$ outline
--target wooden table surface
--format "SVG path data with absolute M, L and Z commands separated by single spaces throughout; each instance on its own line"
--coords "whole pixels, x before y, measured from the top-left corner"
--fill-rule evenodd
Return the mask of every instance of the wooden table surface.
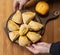
M 19 46 L 10 42 L 10 41 L 7 37 L 5 30 L 4 30 L 6 22 L 9 16 L 13 11 L 13 0 L 0 0 L 0 55 L 35 55 L 33 54 L 26 49 Z M 60 41 L 60 17 L 58 17 L 58 19 L 51 21 L 47 24 L 45 33 L 42 39 L 42 41 L 46 42 L 51 43 L 55 42 Z M 59 11 L 60 13 L 60 1 L 58 2 L 56 2 L 52 4 L 51 2 L 51 6 L 50 4 L 51 7 L 51 10 L 55 9 Z M 51 55 L 49 54 L 37 54 L 40 55 Z

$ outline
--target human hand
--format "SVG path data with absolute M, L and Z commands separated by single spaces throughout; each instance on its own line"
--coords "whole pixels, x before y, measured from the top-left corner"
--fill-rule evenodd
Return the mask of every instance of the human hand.
M 23 5 L 28 1 L 26 0 L 14 0 L 13 7 L 14 12 L 17 8 L 18 5 L 18 9 L 22 9 Z
M 30 46 L 26 46 L 26 48 L 30 51 L 35 54 L 44 53 L 49 53 L 51 45 L 52 44 L 50 44 L 43 42 L 39 42 L 41 43 L 33 44 Z

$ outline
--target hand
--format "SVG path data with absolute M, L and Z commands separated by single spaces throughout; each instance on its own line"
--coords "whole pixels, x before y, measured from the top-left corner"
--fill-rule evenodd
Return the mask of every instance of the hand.
M 19 6 L 19 9 L 22 9 L 23 5 L 28 1 L 26 0 L 14 0 L 13 7 L 14 11 L 15 11 L 17 7 L 16 6 Z M 17 4 L 18 4 L 19 5 L 17 5 Z
M 35 54 L 44 53 L 49 53 L 51 45 L 52 44 L 50 44 L 43 42 L 39 42 L 41 43 L 33 44 L 30 46 L 26 46 L 26 48 L 30 51 Z

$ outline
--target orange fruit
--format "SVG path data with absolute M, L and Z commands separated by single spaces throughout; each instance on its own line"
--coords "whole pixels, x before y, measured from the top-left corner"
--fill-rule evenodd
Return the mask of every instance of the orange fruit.
M 42 15 L 44 15 L 49 11 L 49 7 L 48 3 L 44 1 L 39 1 L 41 2 L 38 2 L 35 8 L 36 11 Z

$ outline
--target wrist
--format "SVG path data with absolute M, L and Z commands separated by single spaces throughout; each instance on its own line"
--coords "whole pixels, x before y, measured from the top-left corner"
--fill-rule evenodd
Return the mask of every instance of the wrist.
M 48 44 L 48 53 L 50 53 L 50 49 L 52 44 Z

